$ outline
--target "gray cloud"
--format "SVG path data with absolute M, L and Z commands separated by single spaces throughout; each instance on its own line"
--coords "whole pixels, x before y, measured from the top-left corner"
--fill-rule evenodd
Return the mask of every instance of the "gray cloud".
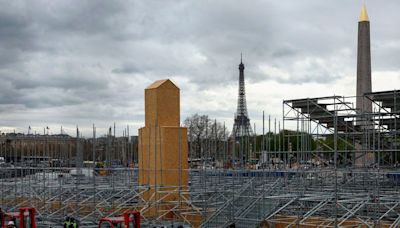
M 77 124 L 90 126 L 91 122 L 131 124 L 138 128 L 143 119 L 143 89 L 153 81 L 162 78 L 174 78 L 186 97 L 183 110 L 185 116 L 193 112 L 208 113 L 214 118 L 231 119 L 235 110 L 239 57 L 243 51 L 246 68 L 245 74 L 248 84 L 255 85 L 262 83 L 301 86 L 305 84 L 314 83 L 324 86 L 331 84 L 332 91 L 325 91 L 333 94 L 335 86 L 347 77 L 355 74 L 357 20 L 361 3 L 342 0 L 273 1 L 269 0 L 201 1 L 135 1 L 48 1 L 41 0 L 33 2 L 15 1 L 0 1 L 0 127 L 13 127 L 24 129 L 24 125 L 65 124 L 72 126 Z M 381 71 L 400 71 L 400 47 L 399 40 L 400 32 L 397 28 L 399 2 L 395 0 L 385 1 L 372 0 L 367 2 L 370 15 L 373 56 L 373 69 Z M 248 110 L 256 110 L 261 103 L 248 101 L 249 105 L 258 104 Z

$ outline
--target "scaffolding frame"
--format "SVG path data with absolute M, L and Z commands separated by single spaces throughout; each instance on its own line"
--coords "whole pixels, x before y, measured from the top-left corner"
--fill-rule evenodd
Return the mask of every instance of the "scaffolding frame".
M 168 170 L 162 171 L 189 171 L 189 184 L 185 186 L 138 186 L 137 179 L 139 170 L 135 168 L 104 168 L 109 175 L 105 176 L 93 175 L 100 169 L 95 167 L 81 168 L 81 172 L 74 172 L 80 167 L 2 167 L 0 175 L 0 204 L 3 210 L 12 210 L 24 206 L 36 207 L 39 225 L 44 226 L 59 224 L 68 215 L 76 217 L 86 227 L 94 227 L 100 217 L 117 215 L 127 210 L 137 210 L 142 212 L 144 227 L 159 224 L 183 223 L 191 226 L 212 227 L 225 227 L 233 223 L 238 227 L 272 227 L 278 224 L 284 227 L 400 227 L 400 172 L 398 164 L 399 144 L 399 91 L 384 91 L 365 95 L 373 104 L 373 113 L 360 113 L 353 108 L 354 97 L 337 96 L 301 99 L 283 101 L 283 114 L 282 129 L 289 125 L 295 126 L 293 131 L 281 131 L 282 139 L 274 149 L 267 150 L 267 165 L 257 170 L 248 169 L 244 166 L 237 169 L 226 169 L 213 167 L 209 164 L 199 168 Z M 374 163 L 355 167 L 355 161 L 368 153 L 373 153 Z M 149 189 L 153 189 L 154 200 L 145 201 L 143 196 Z M 146 211 L 158 208 L 157 217 L 146 217 Z M 180 196 L 172 200 L 166 201 L 169 195 Z M 5 146 L 6 154 L 16 152 Z M 269 147 L 263 142 L 262 150 Z M 47 148 L 46 141 L 40 146 Z M 204 153 L 209 155 L 215 148 Z M 207 158 L 205 163 L 212 163 Z M 170 213 L 173 217 L 165 217 Z M 227 155 L 221 157 L 228 159 Z

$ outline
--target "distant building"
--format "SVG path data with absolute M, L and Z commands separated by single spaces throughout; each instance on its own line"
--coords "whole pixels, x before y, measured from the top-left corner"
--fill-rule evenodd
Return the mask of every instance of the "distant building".
M 93 155 L 93 139 L 77 138 L 65 134 L 51 135 L 28 134 L 16 133 L 0 134 L 0 157 L 3 157 L 6 163 L 31 165 L 48 162 L 49 165 L 60 166 L 76 166 L 77 161 L 92 161 L 94 156 L 94 160 L 104 162 L 109 166 L 114 165 L 126 166 L 137 161 L 137 144 L 138 146 L 137 136 L 132 136 L 130 142 L 127 137 L 121 137 L 107 136 L 96 138 L 95 145 L 95 150 Z

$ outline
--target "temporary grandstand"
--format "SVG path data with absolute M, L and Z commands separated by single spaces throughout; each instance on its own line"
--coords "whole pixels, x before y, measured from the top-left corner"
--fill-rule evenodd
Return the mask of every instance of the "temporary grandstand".
M 202 159 L 202 165 L 189 167 L 189 186 L 154 186 L 138 185 L 138 167 L 109 166 L 97 167 L 93 164 L 86 167 L 79 160 L 82 139 L 76 138 L 67 139 L 77 144 L 75 153 L 62 154 L 65 147 L 62 140 L 57 141 L 58 146 L 48 147 L 50 140 L 41 142 L 40 155 L 46 157 L 52 147 L 53 159 L 79 161 L 75 164 L 61 163 L 52 166 L 46 165 L 39 166 L 21 162 L 12 166 L 2 165 L 0 176 L 0 205 L 3 210 L 12 211 L 25 205 L 36 208 L 39 227 L 59 226 L 67 215 L 78 219 L 84 227 L 95 227 L 100 217 L 117 215 L 127 210 L 139 210 L 142 215 L 142 226 L 149 226 L 181 224 L 197 227 L 226 227 L 232 224 L 240 227 L 400 227 L 400 192 L 399 147 L 400 91 L 384 91 L 364 95 L 374 104 L 371 113 L 359 113 L 354 107 L 354 97 L 335 96 L 289 100 L 283 101 L 282 128 L 291 127 L 293 131 L 282 131 L 279 146 L 270 151 L 265 143 L 257 153 L 260 158 L 260 169 L 252 169 L 245 165 L 229 168 L 219 168 L 209 159 Z M 0 157 L 24 157 L 28 150 L 22 146 L 15 147 L 14 141 L 2 135 Z M 157 190 L 157 200 L 145 201 L 144 196 L 150 187 Z M 228 163 L 230 158 L 227 146 L 221 163 Z M 129 147 L 119 146 L 106 151 L 114 153 Z M 91 140 L 95 158 L 98 145 L 95 140 Z M 147 216 L 146 210 L 158 210 L 155 216 Z M 167 202 L 168 196 L 179 194 L 179 198 Z M 261 137 L 268 141 L 267 132 Z M 210 146 L 209 154 L 215 153 Z M 126 145 L 133 143 L 127 139 Z M 161 207 L 167 203 L 170 207 Z

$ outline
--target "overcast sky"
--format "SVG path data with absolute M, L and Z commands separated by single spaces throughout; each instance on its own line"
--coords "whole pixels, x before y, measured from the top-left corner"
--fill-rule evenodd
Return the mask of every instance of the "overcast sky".
M 121 135 L 124 127 L 129 124 L 132 134 L 137 134 L 137 129 L 144 125 L 144 88 L 155 80 L 169 78 L 173 80 L 181 90 L 181 120 L 194 113 L 205 114 L 222 122 L 231 130 L 233 118 L 237 103 L 238 67 L 241 51 L 244 58 L 248 110 L 252 125 L 256 122 L 259 133 L 263 110 L 274 118 L 282 118 L 282 100 L 287 99 L 335 95 L 355 95 L 357 26 L 362 1 L 352 0 L 253 0 L 209 0 L 155 1 L 149 0 L 125 1 L 61 1 L 18 1 L 0 0 L 0 132 L 27 132 L 29 126 L 35 131 L 42 132 L 44 126 L 49 126 L 52 133 L 59 133 L 61 125 L 70 134 L 74 133 L 73 128 L 78 124 L 87 137 L 93 122 L 98 128 L 98 134 L 104 134 L 108 126 L 117 123 L 117 135 Z M 372 63 L 373 91 L 400 89 L 400 0 L 368 0 L 366 2 L 371 23 Z

